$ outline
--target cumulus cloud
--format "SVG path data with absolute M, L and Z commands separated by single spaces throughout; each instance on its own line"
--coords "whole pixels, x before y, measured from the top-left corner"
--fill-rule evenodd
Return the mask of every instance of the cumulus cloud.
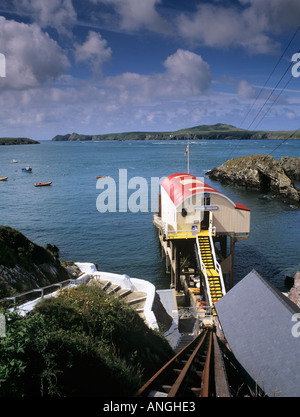
M 240 81 L 237 87 L 237 93 L 239 98 L 244 99 L 251 99 L 256 97 L 256 93 L 254 89 L 246 80 L 241 80 L 243 81 Z
M 105 86 L 114 90 L 117 98 L 122 102 L 128 101 L 137 102 L 159 98 L 171 98 L 190 97 L 203 94 L 208 90 L 212 78 L 209 64 L 203 60 L 201 56 L 192 52 L 186 50 L 178 49 L 175 53 L 167 58 L 164 63 L 165 72 L 151 75 L 142 75 L 134 73 L 126 73 L 113 77 L 107 77 L 105 81 Z
M 121 29 L 125 30 L 134 31 L 141 29 L 146 29 L 160 33 L 169 33 L 171 30 L 171 25 L 156 11 L 156 6 L 163 2 L 160 0 L 89 0 L 93 3 L 102 3 L 113 7 L 119 18 Z
M 164 65 L 167 70 L 163 77 L 165 81 L 169 81 L 174 89 L 178 89 L 180 93 L 190 96 L 204 93 L 208 88 L 212 79 L 209 64 L 203 60 L 201 56 L 195 53 L 186 50 L 178 49 L 176 53 L 170 56 L 165 60 Z
M 185 126 L 193 123 L 203 105 L 199 100 L 207 100 L 206 92 L 210 87 L 211 80 L 210 67 L 199 55 L 186 50 L 179 49 L 164 60 L 163 69 L 160 73 L 148 75 L 127 72 L 119 75 L 102 78 L 97 84 L 92 84 L 75 79 L 69 76 L 61 76 L 58 83 L 48 84 L 26 90 L 4 91 L 0 97 L 0 106 L 2 110 L 0 120 L 3 132 L 15 126 L 24 134 L 34 127 L 35 132 L 42 130 L 48 135 L 42 139 L 49 139 L 59 132 L 76 131 L 90 133 L 120 130 L 135 130 L 137 124 L 143 129 L 155 128 L 159 125 L 172 128 L 180 123 Z M 191 98 L 190 107 L 187 103 Z M 65 83 L 62 89 L 62 83 L 65 79 Z
M 211 47 L 226 48 L 231 46 L 244 48 L 250 52 L 259 54 L 268 53 L 274 53 L 280 45 L 267 34 L 274 29 L 279 18 L 279 13 L 276 17 L 272 15 L 273 5 L 273 1 L 271 6 L 269 1 L 243 0 L 239 1 L 245 6 L 242 10 L 234 6 L 225 7 L 224 5 L 202 4 L 198 5 L 197 12 L 191 15 L 185 14 L 181 14 L 177 20 L 177 25 L 179 34 L 190 41 L 206 45 Z M 277 3 L 286 4 L 284 0 L 275 0 Z
M 67 34 L 69 29 L 76 22 L 77 18 L 76 12 L 74 8 L 71 0 L 53 0 L 49 1 L 31 0 L 13 0 L 15 7 L 19 12 L 28 14 L 34 22 L 36 22 L 41 28 L 51 27 L 56 28 L 58 32 Z
M 239 0 L 241 4 L 248 7 L 245 13 L 245 17 L 251 19 L 253 25 L 256 20 L 260 21 L 260 25 L 264 23 L 265 30 L 277 33 L 284 30 L 289 29 L 292 27 L 296 28 L 299 26 L 300 4 L 298 0 L 273 0 L 271 1 L 267 0 Z
M 87 38 L 85 42 L 81 44 L 75 44 L 75 58 L 77 62 L 85 62 L 91 64 L 94 73 L 101 74 L 102 65 L 111 59 L 112 51 L 110 47 L 108 47 L 107 41 L 101 37 L 101 35 L 93 31 L 90 31 Z
M 5 55 L 6 61 L 6 78 L 1 78 L 0 87 L 4 88 L 21 89 L 39 86 L 49 80 L 53 80 L 63 73 L 68 65 L 68 60 L 59 45 L 45 33 L 35 24 L 27 24 L 21 23 L 11 20 L 7 20 L 0 15 L 1 38 L 0 36 L 0 50 Z

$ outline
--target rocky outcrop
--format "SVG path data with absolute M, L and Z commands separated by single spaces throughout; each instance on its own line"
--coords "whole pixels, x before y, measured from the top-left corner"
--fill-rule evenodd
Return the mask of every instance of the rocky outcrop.
M 78 268 L 71 268 L 70 265 L 62 266 L 58 258 L 59 249 L 55 246 L 49 245 L 45 248 L 34 243 L 17 230 L 6 226 L 0 226 L 0 299 L 9 295 L 14 291 L 22 292 L 48 285 L 71 278 L 77 277 L 80 272 Z
M 299 307 L 300 307 L 300 271 L 298 271 L 295 275 L 293 279 L 293 285 L 287 295 L 289 299 L 293 302 Z
M 294 157 L 284 157 L 279 160 L 279 162 L 287 176 L 293 180 L 295 180 L 300 181 L 300 158 Z
M 295 162 L 293 158 L 282 158 L 279 162 L 269 155 L 252 155 L 244 157 L 236 158 L 227 161 L 219 167 L 213 169 L 207 173 L 211 179 L 227 183 L 236 184 L 251 189 L 261 190 L 265 192 L 269 192 L 276 196 L 281 198 L 286 201 L 300 202 L 300 193 L 295 187 L 291 176 L 297 171 L 294 167 L 298 166 L 299 158 L 295 158 Z

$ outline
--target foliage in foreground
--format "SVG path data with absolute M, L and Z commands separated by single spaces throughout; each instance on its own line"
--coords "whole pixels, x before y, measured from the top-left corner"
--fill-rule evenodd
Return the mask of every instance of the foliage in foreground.
M 173 352 L 166 341 L 156 332 L 149 329 L 135 311 L 119 300 L 104 293 L 99 287 L 83 285 L 62 291 L 58 297 L 45 299 L 37 305 L 33 313 L 23 318 L 15 313 L 6 313 L 6 337 L 0 338 L 0 396 L 130 396 L 172 356 Z

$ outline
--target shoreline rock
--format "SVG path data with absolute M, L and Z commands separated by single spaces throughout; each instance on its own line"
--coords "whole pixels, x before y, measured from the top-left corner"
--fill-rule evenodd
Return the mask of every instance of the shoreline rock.
M 284 157 L 279 160 L 279 162 L 285 172 L 287 176 L 293 180 L 300 181 L 300 158 L 294 157 Z
M 9 296 L 14 292 L 24 292 L 36 288 L 42 287 L 72 278 L 78 273 L 80 275 L 80 270 L 68 263 L 64 267 L 59 260 L 58 249 L 56 246 L 49 245 L 45 248 L 36 244 L 31 241 L 20 232 L 8 226 L 0 226 L 0 299 Z
M 298 178 L 300 171 L 300 158 L 294 158 L 283 157 L 280 161 L 276 161 L 271 155 L 251 155 L 243 157 L 231 159 L 227 161 L 219 167 L 213 169 L 206 173 L 211 179 L 227 183 L 235 184 L 250 189 L 259 190 L 270 193 L 288 202 L 300 202 L 300 191 L 295 188 L 292 177 Z
M 298 271 L 294 276 L 294 282 L 292 287 L 288 293 L 287 295 L 289 299 L 293 302 L 299 307 L 300 307 L 300 271 Z

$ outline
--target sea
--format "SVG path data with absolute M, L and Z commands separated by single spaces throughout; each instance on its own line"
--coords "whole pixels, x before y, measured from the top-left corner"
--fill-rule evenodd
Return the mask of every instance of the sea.
M 198 177 L 204 177 L 205 182 L 226 195 L 234 202 L 243 204 L 251 209 L 251 227 L 249 239 L 236 243 L 234 278 L 235 284 L 254 269 L 281 291 L 286 290 L 285 277 L 294 275 L 300 268 L 300 208 L 295 205 L 285 203 L 263 192 L 249 190 L 230 184 L 225 185 L 209 179 L 207 171 L 224 163 L 227 159 L 254 154 L 271 154 L 277 160 L 284 156 L 300 156 L 300 140 L 289 140 L 283 143 L 273 140 L 197 140 L 189 142 L 189 157 L 185 155 L 187 141 L 108 141 L 62 142 L 43 141 L 38 145 L 12 145 L 0 147 L 0 177 L 7 176 L 8 180 L 0 183 L 0 224 L 15 228 L 39 245 L 45 246 L 49 243 L 58 247 L 61 260 L 96 263 L 100 271 L 119 273 L 150 281 L 159 289 L 170 288 L 170 277 L 165 271 L 165 262 L 162 257 L 157 230 L 153 224 L 153 215 L 157 208 L 158 181 L 166 176 L 187 171 Z M 148 202 L 143 198 L 137 198 L 138 190 L 148 186 Z M 34 183 L 53 181 L 50 187 L 35 187 Z M 33 173 L 22 172 L 22 168 L 29 165 Z M 107 176 L 100 184 L 95 176 Z

